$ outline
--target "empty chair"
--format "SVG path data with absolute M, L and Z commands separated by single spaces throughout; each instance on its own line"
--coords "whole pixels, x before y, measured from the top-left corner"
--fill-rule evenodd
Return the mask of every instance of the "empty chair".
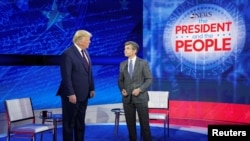
M 169 92 L 167 91 L 148 91 L 149 97 L 148 107 L 149 109 L 149 120 L 152 121 L 160 121 L 163 123 L 164 133 L 164 138 L 166 141 L 166 128 L 169 136 Z M 119 123 L 120 115 L 124 115 L 124 110 L 121 108 L 115 108 L 111 110 L 111 111 L 115 113 L 115 122 L 114 131 L 114 135 L 115 141 L 117 138 Z M 141 134 L 141 138 L 142 140 L 142 136 Z
M 164 125 L 163 124 L 164 130 L 164 138 L 166 141 L 166 125 L 167 127 L 168 137 L 169 135 L 169 92 L 167 91 L 148 91 L 149 97 L 149 101 L 148 105 L 149 111 L 149 120 L 158 120 L 162 121 Z
M 41 124 L 35 123 L 35 117 L 32 104 L 31 98 L 27 97 L 29 98 L 22 98 L 6 100 L 5 101 L 6 115 L 8 124 L 7 137 L 7 141 L 10 141 L 11 136 L 16 137 L 27 137 L 32 138 L 32 141 L 35 141 L 36 139 L 36 135 L 37 133 L 41 133 L 41 134 L 46 131 L 52 131 L 52 139 L 54 139 L 54 125 L 52 124 Z

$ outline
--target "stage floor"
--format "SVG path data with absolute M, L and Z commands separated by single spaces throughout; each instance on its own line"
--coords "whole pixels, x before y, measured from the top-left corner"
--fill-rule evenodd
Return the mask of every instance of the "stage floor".
M 170 135 L 171 136 L 167 137 L 167 141 L 207 141 L 207 129 L 202 127 L 186 126 L 174 125 L 170 125 Z M 113 141 L 114 139 L 114 125 L 112 124 L 90 124 L 86 126 L 86 130 L 85 141 Z M 163 130 L 161 126 L 156 124 L 155 125 L 151 125 L 151 128 L 153 141 L 164 141 L 163 134 Z M 128 134 L 126 126 L 124 123 L 121 123 L 119 127 L 119 133 L 118 131 L 117 141 L 129 141 L 128 136 Z M 62 141 L 62 130 L 60 125 L 58 128 L 57 139 L 57 141 Z M 52 141 L 51 134 L 51 132 L 48 132 L 44 134 L 44 141 Z M 17 141 L 26 141 L 29 139 L 19 138 L 12 138 L 12 140 Z M 138 141 L 140 138 L 140 128 L 141 127 L 137 126 Z M 2 137 L 1 139 L 0 137 L 0 141 L 6 141 L 6 137 Z

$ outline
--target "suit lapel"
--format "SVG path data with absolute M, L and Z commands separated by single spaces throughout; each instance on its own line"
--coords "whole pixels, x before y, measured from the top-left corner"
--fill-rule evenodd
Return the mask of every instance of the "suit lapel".
M 124 65 L 124 73 L 125 77 L 129 77 L 130 79 L 130 76 L 128 70 L 128 61 L 126 61 Z
M 140 60 L 139 62 L 138 56 L 135 61 L 134 68 L 132 76 L 134 76 L 135 73 L 136 75 L 136 71 L 140 69 L 137 68 L 139 68 L 139 64 Z
M 87 69 L 89 69 L 85 67 L 84 62 L 84 61 L 81 54 L 74 45 L 74 52 L 79 60 L 80 60 L 82 65 L 84 69 L 88 72 Z M 89 61 L 89 56 L 88 59 Z M 87 56 L 88 56 L 88 55 L 87 54 Z

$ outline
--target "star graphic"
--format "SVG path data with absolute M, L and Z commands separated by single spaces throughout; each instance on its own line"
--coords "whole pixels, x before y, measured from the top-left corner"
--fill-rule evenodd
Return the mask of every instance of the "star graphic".
M 128 2 L 125 0 L 120 0 L 120 3 L 122 7 L 122 9 L 128 9 L 128 8 L 127 5 L 128 7 Z
M 49 19 L 47 27 L 46 31 L 47 30 L 53 26 L 54 25 L 55 25 L 60 29 L 63 31 L 64 31 L 63 28 L 64 30 L 62 23 L 63 18 L 67 16 L 68 15 L 67 13 L 63 13 L 58 11 L 56 3 L 54 2 L 52 6 L 52 7 L 51 11 L 44 11 L 43 14 Z

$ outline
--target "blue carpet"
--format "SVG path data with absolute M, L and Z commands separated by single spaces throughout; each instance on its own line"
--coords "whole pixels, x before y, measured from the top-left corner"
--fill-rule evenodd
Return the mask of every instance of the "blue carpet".
M 88 125 L 87 124 L 86 129 L 85 141 L 113 141 L 114 139 L 114 126 L 112 125 Z M 206 134 L 189 131 L 175 128 L 177 129 L 170 128 L 170 135 L 171 136 L 167 137 L 167 141 L 207 141 L 207 136 Z M 151 126 L 152 135 L 153 141 L 164 141 L 163 135 L 163 131 L 162 127 Z M 117 141 L 129 141 L 128 137 L 128 133 L 127 129 L 125 125 L 120 125 L 119 127 L 119 131 L 117 139 Z M 44 137 L 43 141 L 52 141 L 52 137 L 51 132 L 46 132 L 48 133 L 44 133 Z M 61 137 L 62 130 L 59 126 L 57 137 L 57 141 L 62 141 L 62 135 Z M 20 138 L 12 138 L 11 141 L 30 141 L 30 139 Z M 139 126 L 137 127 L 138 141 L 139 141 L 140 137 L 140 128 Z M 6 138 L 0 138 L 0 141 L 6 141 Z M 40 141 L 39 135 L 36 141 Z

